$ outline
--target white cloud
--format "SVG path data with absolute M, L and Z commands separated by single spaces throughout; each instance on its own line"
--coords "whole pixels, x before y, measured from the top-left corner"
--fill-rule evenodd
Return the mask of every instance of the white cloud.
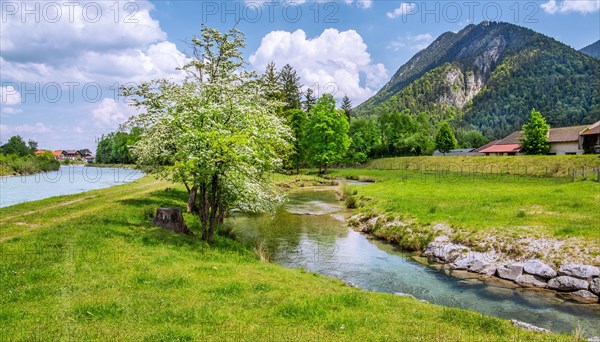
M 115 102 L 114 99 L 105 98 L 96 104 L 94 109 L 92 109 L 92 114 L 94 125 L 99 128 L 104 128 L 113 130 L 118 128 L 119 125 L 125 122 L 128 118 L 137 113 L 137 109 L 122 102 Z
M 146 1 L 130 2 L 99 2 L 53 2 L 48 10 L 40 10 L 41 18 L 38 24 L 31 15 L 29 20 L 22 20 L 21 12 L 24 8 L 33 9 L 37 3 L 19 3 L 17 14 L 7 16 L 0 24 L 2 35 L 0 47 L 0 65 L 3 77 L 21 82 L 98 82 L 102 84 L 111 84 L 115 82 L 149 80 L 153 78 L 170 77 L 178 77 L 183 73 L 173 70 L 185 62 L 185 56 L 177 50 L 174 44 L 167 41 L 167 34 L 160 29 L 158 21 L 151 18 L 150 12 L 153 8 L 152 4 Z M 93 19 L 96 5 L 100 7 L 102 14 L 97 20 Z M 59 18 L 52 11 L 62 13 Z M 133 15 L 128 13 L 134 9 Z
M 4 86 L 0 87 L 0 104 L 5 105 L 15 105 L 21 103 L 21 96 L 20 92 L 16 90 L 13 86 Z
M 24 135 L 29 136 L 34 134 L 45 133 L 51 131 L 48 127 L 42 123 L 39 122 L 33 125 L 26 124 L 22 125 L 12 125 L 0 124 L 0 137 L 2 137 L 2 140 L 5 140 L 12 136 L 17 135 Z
M 408 34 L 403 37 L 399 37 L 391 42 L 386 48 L 390 49 L 394 51 L 398 51 L 402 49 L 407 48 L 414 51 L 419 51 L 429 46 L 433 40 L 433 36 L 427 32 L 422 34 L 412 35 Z
M 561 1 L 553 0 L 549 0 L 549 1 L 540 5 L 541 8 L 546 12 L 550 14 L 563 13 L 573 13 L 571 12 L 586 14 L 592 13 L 600 11 L 600 0 L 565 0 Z
M 2 106 L 1 108 L 0 106 L 0 114 L 1 116 L 5 116 L 17 114 L 23 112 L 22 109 L 13 108 L 13 107 Z
M 417 3 L 408 3 L 402 2 L 398 8 L 397 8 L 392 12 L 387 12 L 387 14 L 386 14 L 388 18 L 393 19 L 410 14 L 414 13 L 417 7 Z
M 272 31 L 263 38 L 260 46 L 254 54 L 248 59 L 257 71 L 263 71 L 268 63 L 272 61 L 280 68 L 287 64 L 292 65 L 297 71 L 305 87 L 313 87 L 319 94 L 328 93 L 335 93 L 334 96 L 339 99 L 346 93 L 356 105 L 369 98 L 388 78 L 388 74 L 383 64 L 375 64 L 367 50 L 367 46 L 360 35 L 354 30 L 340 32 L 335 29 L 325 29 L 320 36 L 310 39 L 302 29 L 294 32 L 278 31 Z

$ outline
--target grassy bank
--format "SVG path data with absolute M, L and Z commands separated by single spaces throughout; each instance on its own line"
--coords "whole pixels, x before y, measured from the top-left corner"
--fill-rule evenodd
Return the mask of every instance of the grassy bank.
M 438 307 L 407 298 L 379 293 L 370 293 L 349 287 L 338 280 L 260 262 L 256 256 L 237 242 L 218 236 L 214 246 L 209 247 L 194 238 L 176 235 L 148 224 L 155 208 L 163 206 L 183 206 L 187 195 L 182 188 L 146 177 L 137 182 L 116 187 L 18 205 L 0 209 L 0 294 L 0 335 L 13 340 L 177 340 L 365 340 L 570 340 L 564 336 L 539 335 L 514 328 L 509 322 L 458 309 Z M 190 228 L 197 231 L 199 225 L 196 218 L 186 214 L 185 219 Z
M 592 181 L 573 182 L 564 178 L 550 178 L 502 174 L 454 173 L 429 171 L 356 169 L 336 170 L 330 176 L 357 179 L 377 179 L 377 183 L 371 185 L 351 188 L 350 193 L 356 192 L 352 199 L 367 217 L 386 216 L 376 228 L 376 235 L 411 249 L 422 249 L 437 233 L 433 227 L 439 223 L 448 225 L 454 232 L 452 237 L 456 240 L 486 250 L 490 247 L 518 256 L 523 243 L 519 240 L 526 238 L 550 238 L 565 241 L 581 246 L 582 250 L 571 250 L 565 246 L 560 250 L 566 254 L 587 253 L 590 259 L 600 255 L 600 231 L 596 225 L 600 220 L 600 184 Z M 402 224 L 384 226 L 385 220 L 402 222 Z
M 21 157 L 14 155 L 8 155 L 0 154 L 0 176 L 26 175 L 38 173 L 42 172 L 55 171 L 59 169 L 60 163 L 55 159 L 53 155 L 30 155 Z
M 571 178 L 597 180 L 598 171 L 600 167 L 600 159 L 598 155 L 567 155 L 563 156 L 515 156 L 499 157 L 493 156 L 487 157 L 483 156 L 471 157 L 405 157 L 376 159 L 367 163 L 364 168 L 369 169 L 431 171 L 435 170 L 456 173 L 506 174 L 551 177 L 567 177 Z

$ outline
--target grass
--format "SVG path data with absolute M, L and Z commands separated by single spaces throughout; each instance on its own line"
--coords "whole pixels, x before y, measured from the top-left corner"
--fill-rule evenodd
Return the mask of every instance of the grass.
M 597 225 L 600 220 L 600 184 L 592 181 L 573 182 L 567 179 L 534 177 L 514 175 L 467 174 L 428 172 L 405 170 L 347 169 L 333 172 L 330 177 L 344 177 L 356 179 L 362 176 L 375 177 L 379 182 L 367 186 L 355 187 L 358 191 L 358 198 L 362 200 L 363 211 L 391 215 L 423 226 L 441 222 L 471 232 L 486 232 L 493 230 L 512 235 L 529 234 L 533 236 L 545 235 L 560 238 L 582 238 L 591 242 L 600 240 L 600 230 Z
M 507 321 L 460 309 L 441 307 L 387 294 L 365 292 L 345 285 L 342 281 L 263 262 L 247 248 L 228 238 L 216 236 L 215 245 L 210 247 L 195 238 L 179 235 L 148 225 L 150 208 L 165 206 L 185 206 L 186 192 L 180 187 L 147 177 L 130 184 L 68 196 L 57 197 L 0 209 L 0 335 L 12 341 L 29 340 L 139 340 L 151 341 L 234 340 L 348 340 L 373 341 L 406 340 L 570 340 L 567 336 L 536 334 L 515 328 Z M 199 226 L 197 218 L 184 214 L 186 222 L 191 229 L 197 231 Z
M 365 168 L 370 169 L 397 170 L 446 170 L 454 173 L 459 172 L 493 174 L 506 174 L 551 177 L 563 177 L 596 180 L 600 169 L 600 159 L 598 155 L 565 155 L 563 156 L 517 156 L 499 157 L 495 156 L 487 157 L 483 156 L 471 157 L 410 157 L 386 158 L 373 160 L 366 164 Z

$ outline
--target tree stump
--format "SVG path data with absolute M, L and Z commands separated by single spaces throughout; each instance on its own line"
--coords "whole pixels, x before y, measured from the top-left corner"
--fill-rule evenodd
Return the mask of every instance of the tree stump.
M 156 215 L 150 224 L 152 224 L 177 233 L 182 233 L 188 235 L 194 235 L 192 231 L 189 230 L 184 222 L 182 214 L 181 209 L 177 208 L 158 208 Z

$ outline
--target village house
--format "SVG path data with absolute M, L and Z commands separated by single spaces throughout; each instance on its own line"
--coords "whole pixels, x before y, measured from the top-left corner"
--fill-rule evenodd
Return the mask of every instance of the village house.
M 550 145 L 549 155 L 571 155 L 589 153 L 600 153 L 600 121 L 590 125 L 574 126 L 558 128 L 551 128 L 548 134 L 548 138 Z M 520 140 L 523 136 L 523 131 L 517 131 L 502 139 L 488 144 L 475 151 L 489 156 L 516 155 L 521 153 L 521 147 Z

